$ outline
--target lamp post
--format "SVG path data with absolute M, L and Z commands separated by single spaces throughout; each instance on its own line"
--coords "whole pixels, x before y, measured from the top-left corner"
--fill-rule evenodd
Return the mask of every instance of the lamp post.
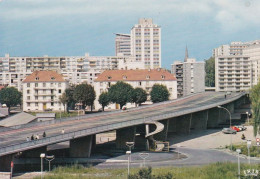
M 49 170 L 50 172 L 51 168 L 50 162 L 55 159 L 54 155 L 50 156 L 46 156 L 45 158 L 49 163 Z
M 218 108 L 221 108 L 227 111 L 229 115 L 230 121 L 230 130 L 231 128 L 231 115 L 230 111 L 226 108 L 221 106 L 218 106 Z M 230 140 L 231 152 L 232 150 L 232 133 L 230 136 Z
M 129 179 L 130 171 L 130 159 L 131 151 L 126 151 L 126 153 L 128 156 L 128 177 Z
M 131 148 L 135 146 L 133 145 L 136 143 L 132 142 L 126 142 L 126 146 L 130 149 L 128 150 L 131 151 Z M 131 155 L 130 157 L 130 163 L 131 161 Z
M 246 112 L 247 116 L 248 126 L 249 124 L 249 117 L 248 113 L 249 115 L 248 111 Z
M 240 179 L 240 161 L 239 154 L 241 153 L 241 149 L 236 149 L 236 151 L 238 154 L 238 179 Z
M 40 155 L 41 161 L 41 179 L 42 179 L 43 169 L 43 158 L 45 158 L 45 153 L 41 153 Z

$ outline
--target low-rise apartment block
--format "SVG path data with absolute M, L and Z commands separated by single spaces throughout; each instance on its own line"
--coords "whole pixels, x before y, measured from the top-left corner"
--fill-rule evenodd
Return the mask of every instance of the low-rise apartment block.
M 23 82 L 23 111 L 44 111 L 48 110 L 57 111 L 63 110 L 63 105 L 60 101 L 59 98 L 68 86 L 68 82 L 64 79 L 62 75 L 54 71 L 36 71 L 32 73 L 33 74 L 27 76 Z
M 167 70 L 158 68 L 159 69 L 153 69 L 131 70 L 108 70 L 101 73 L 95 81 L 95 85 L 94 86 L 96 93 L 95 108 L 98 109 L 102 106 L 98 103 L 98 99 L 101 93 L 107 91 L 110 87 L 112 85 L 119 81 L 123 81 L 133 86 L 133 88 L 139 87 L 143 89 L 149 94 L 154 84 L 160 84 L 165 85 L 170 93 L 170 99 L 176 99 L 177 97 L 177 81 L 174 75 L 168 72 Z M 108 108 L 113 109 L 118 109 L 119 107 L 118 105 L 114 104 L 108 106 Z M 135 105 L 133 104 L 127 104 L 127 108 Z

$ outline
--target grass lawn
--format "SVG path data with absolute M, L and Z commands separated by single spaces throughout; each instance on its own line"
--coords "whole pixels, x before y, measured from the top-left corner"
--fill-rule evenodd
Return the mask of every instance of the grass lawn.
M 205 166 L 189 167 L 172 167 L 152 168 L 152 175 L 157 176 L 156 179 L 161 175 L 166 175 L 167 173 L 171 173 L 173 179 L 234 179 L 238 178 L 237 173 L 238 169 L 236 163 L 216 163 L 214 164 L 210 164 Z M 75 179 L 127 179 L 127 169 L 98 169 L 91 167 L 84 167 L 80 165 L 76 165 L 69 167 L 59 167 L 54 170 L 49 174 L 45 175 L 44 179 L 68 179 L 66 178 Z M 245 169 L 256 169 L 260 170 L 260 165 L 252 165 L 250 166 L 246 164 L 241 164 L 241 174 L 243 174 Z M 130 173 L 133 174 L 138 173 L 139 169 L 137 168 L 131 168 Z M 41 177 L 36 177 L 38 179 Z
M 250 156 L 253 157 L 260 157 L 260 146 L 256 146 L 255 142 L 252 142 L 250 149 Z M 241 154 L 246 155 L 247 157 L 248 153 L 247 144 L 245 143 L 242 144 L 234 145 L 232 147 L 233 152 L 234 151 L 236 151 L 236 149 L 241 149 Z M 229 147 L 230 149 L 230 146 Z

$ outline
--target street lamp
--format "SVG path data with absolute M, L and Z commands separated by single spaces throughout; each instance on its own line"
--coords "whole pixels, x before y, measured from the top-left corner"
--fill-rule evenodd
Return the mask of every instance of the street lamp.
M 240 179 L 240 163 L 239 154 L 241 153 L 241 149 L 236 149 L 236 151 L 238 154 L 238 179 Z
M 51 168 L 50 165 L 51 167 L 50 162 L 55 159 L 54 155 L 50 156 L 46 156 L 46 158 L 45 158 L 49 163 L 49 172 Z
M 231 127 L 231 115 L 230 111 L 226 108 L 221 106 L 216 106 L 219 108 L 225 109 L 228 113 L 229 114 L 230 122 L 230 129 Z M 232 133 L 230 136 L 230 140 L 231 152 L 232 150 Z
M 41 161 L 41 179 L 42 179 L 43 169 L 43 158 L 45 158 L 45 153 L 41 153 L 40 155 Z
M 130 171 L 130 159 L 131 151 L 126 151 L 126 153 L 128 156 L 128 177 L 129 179 Z
M 247 116 L 248 126 L 249 124 L 249 117 L 248 113 L 249 115 L 248 111 L 246 112 Z

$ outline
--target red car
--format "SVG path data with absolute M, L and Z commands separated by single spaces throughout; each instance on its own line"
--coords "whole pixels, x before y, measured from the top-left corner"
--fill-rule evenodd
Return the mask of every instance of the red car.
M 236 126 L 231 126 L 231 129 L 236 130 L 238 132 L 241 130 Z

